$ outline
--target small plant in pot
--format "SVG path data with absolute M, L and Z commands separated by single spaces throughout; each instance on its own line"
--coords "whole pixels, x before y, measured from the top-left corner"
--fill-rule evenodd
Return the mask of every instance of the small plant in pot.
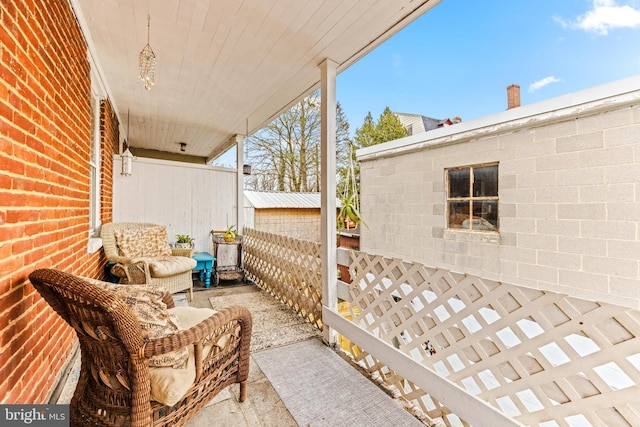
M 232 226 L 228 226 L 223 235 L 223 238 L 225 242 L 233 242 L 238 234 L 235 228 L 235 225 L 230 225 Z
M 175 236 L 177 240 L 176 243 L 176 247 L 179 248 L 189 249 L 193 247 L 193 243 L 194 239 L 191 236 L 187 235 L 179 234 Z

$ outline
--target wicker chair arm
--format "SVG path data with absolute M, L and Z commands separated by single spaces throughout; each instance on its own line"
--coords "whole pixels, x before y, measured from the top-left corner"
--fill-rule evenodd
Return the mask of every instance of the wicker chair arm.
M 143 264 L 148 266 L 149 262 L 152 258 L 146 257 L 138 257 L 134 258 L 129 258 L 128 264 Z
M 136 258 L 126 258 L 124 262 L 117 263 L 112 269 L 112 272 L 119 277 L 126 277 L 126 282 L 136 284 L 147 284 L 151 283 L 151 274 L 149 266 L 149 258 L 143 257 Z
M 190 257 L 196 252 L 195 249 L 176 248 L 172 248 L 171 250 L 173 256 L 177 256 Z
M 118 255 L 117 256 L 113 256 L 109 257 L 109 261 L 116 263 L 121 263 L 125 264 L 130 262 L 132 258 Z
M 229 333 L 229 331 L 223 331 L 225 326 L 232 322 L 237 321 L 240 325 L 240 346 L 242 347 L 246 344 L 247 348 L 242 351 L 248 351 L 251 334 L 252 324 L 252 319 L 249 310 L 241 306 L 229 306 L 213 314 L 208 318 L 188 329 L 169 336 L 153 340 L 147 342 L 144 348 L 144 357 L 148 358 L 180 349 L 189 345 L 200 345 L 218 331 L 221 336 Z

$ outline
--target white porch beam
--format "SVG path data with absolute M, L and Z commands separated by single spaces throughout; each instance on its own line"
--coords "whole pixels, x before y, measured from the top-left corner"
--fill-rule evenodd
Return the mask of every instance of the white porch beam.
M 320 64 L 321 78 L 321 211 L 321 253 L 322 275 L 322 305 L 333 311 L 337 311 L 337 277 L 336 196 L 336 73 L 337 63 L 327 58 Z M 332 346 L 336 343 L 337 335 L 327 324 L 323 322 L 323 338 L 326 344 Z
M 237 203 L 236 226 L 237 233 L 243 234 L 244 220 L 244 176 L 243 172 L 244 158 L 244 136 L 240 135 L 235 135 L 234 137 L 236 146 L 237 168 Z

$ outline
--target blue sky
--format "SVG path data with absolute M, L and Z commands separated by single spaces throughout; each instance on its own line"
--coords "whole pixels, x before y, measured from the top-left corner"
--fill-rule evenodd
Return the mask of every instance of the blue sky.
M 504 111 L 507 107 L 506 86 L 520 84 L 522 106 L 640 74 L 640 0 L 442 0 L 439 4 L 342 73 L 337 76 L 337 97 L 348 119 L 352 136 L 370 111 L 375 121 L 388 105 L 394 112 L 418 114 L 439 119 L 459 116 L 465 121 Z M 216 164 L 235 164 L 235 150 L 217 160 Z
M 370 110 L 375 121 L 387 105 L 396 112 L 419 114 L 439 119 L 458 115 L 465 121 L 503 111 L 507 108 L 506 86 L 517 83 L 521 88 L 521 104 L 525 105 L 621 79 L 640 73 L 640 0 L 444 0 L 337 77 L 337 98 L 346 113 L 353 134 Z

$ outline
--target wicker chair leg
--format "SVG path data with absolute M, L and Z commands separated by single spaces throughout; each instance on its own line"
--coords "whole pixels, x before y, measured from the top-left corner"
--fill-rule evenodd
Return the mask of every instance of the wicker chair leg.
M 244 402 L 246 400 L 247 394 L 247 380 L 240 382 L 240 393 L 239 400 L 240 402 Z

